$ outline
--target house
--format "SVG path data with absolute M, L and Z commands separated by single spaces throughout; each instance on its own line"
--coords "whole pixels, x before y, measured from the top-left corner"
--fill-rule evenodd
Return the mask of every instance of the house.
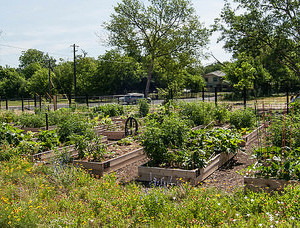
M 216 71 L 208 73 L 203 76 L 206 82 L 206 86 L 208 90 L 214 90 L 216 87 L 220 89 L 221 92 L 223 89 L 228 87 L 227 83 L 224 82 L 224 79 L 225 73 L 221 71 Z

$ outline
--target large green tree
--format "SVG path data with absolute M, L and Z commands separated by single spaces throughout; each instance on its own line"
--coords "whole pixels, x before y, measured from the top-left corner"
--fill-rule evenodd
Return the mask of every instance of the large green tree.
M 100 56 L 98 60 L 97 74 L 94 81 L 95 89 L 96 89 L 95 93 L 104 95 L 107 94 L 123 94 L 130 91 L 138 91 L 141 89 L 141 85 L 143 76 L 142 66 L 133 58 L 127 55 L 123 55 L 115 50 L 110 50 L 112 51 L 107 51 L 104 55 Z
M 300 77 L 300 5 L 299 0 L 234 0 L 235 4 L 235 8 L 227 1 L 221 14 L 221 24 L 220 28 L 222 32 L 222 38 L 225 42 L 225 48 L 233 52 L 236 56 L 240 53 L 244 52 L 253 57 L 262 56 L 267 57 L 277 64 L 282 65 L 281 70 L 286 67 L 288 70 L 298 77 Z M 266 63 L 264 67 L 268 67 Z M 286 73 L 285 73 L 285 75 L 291 75 Z
M 29 92 L 33 95 L 36 94 L 48 97 L 51 95 L 52 97 L 52 84 L 50 84 L 51 93 L 49 90 L 49 73 L 48 69 L 44 68 L 40 68 L 42 69 L 36 71 L 33 75 L 28 81 L 28 88 Z M 50 79 L 54 78 L 54 74 L 52 71 L 50 74 Z
M 46 54 L 43 52 L 39 50 L 35 49 L 29 49 L 27 50 L 22 52 L 21 56 L 19 58 L 19 62 L 20 62 L 19 66 L 21 69 L 25 69 L 28 66 L 33 63 L 38 63 L 42 66 L 45 67 L 49 67 L 49 60 L 52 67 L 56 66 L 55 65 L 56 60 L 52 57 L 49 56 L 48 53 Z
M 26 91 L 26 83 L 25 78 L 21 75 L 13 68 L 2 68 L 0 65 L 0 95 L 1 97 L 12 98 L 17 98 L 23 96 Z
M 186 53 L 192 56 L 196 56 L 207 43 L 209 34 L 208 30 L 203 27 L 195 13 L 195 11 L 189 0 L 150 0 L 145 4 L 139 0 L 124 0 L 115 7 L 115 13 L 111 15 L 111 20 L 105 24 L 105 28 L 110 32 L 109 39 L 110 44 L 121 48 L 127 52 L 144 56 L 148 66 L 147 81 L 145 91 L 146 97 L 149 91 L 151 78 L 153 73 L 155 62 L 166 56 L 170 58 L 178 56 L 179 54 Z

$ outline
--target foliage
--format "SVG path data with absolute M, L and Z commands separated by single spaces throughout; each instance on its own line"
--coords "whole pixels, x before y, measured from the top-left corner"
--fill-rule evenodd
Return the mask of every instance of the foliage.
M 23 140 L 24 140 L 26 136 L 23 134 L 23 130 L 16 128 L 6 123 L 0 123 L 0 144 L 4 142 L 7 142 L 8 144 L 17 145 Z
M 267 178 L 272 178 L 288 180 L 300 180 L 300 148 L 292 149 L 285 147 L 268 147 L 264 148 L 260 148 L 255 151 L 255 155 L 259 162 L 255 166 L 250 166 L 248 169 L 248 173 L 257 176 Z
M 254 111 L 251 109 L 247 108 L 245 109 L 238 109 L 230 113 L 230 125 L 236 128 L 237 129 L 247 128 L 251 128 L 255 125 L 256 117 Z
M 2 68 L 0 65 L 0 96 L 3 97 L 10 98 L 21 97 L 25 94 L 26 90 L 26 82 L 24 77 L 18 73 L 16 69 L 12 68 Z
M 37 138 L 38 138 L 38 142 L 39 141 L 43 151 L 50 150 L 55 147 L 59 146 L 60 144 L 59 138 L 55 130 L 50 130 L 52 131 L 40 131 Z
M 219 28 L 222 32 L 221 39 L 225 40 L 225 48 L 233 52 L 236 56 L 241 53 L 245 52 L 254 58 L 259 56 L 265 60 L 264 66 L 278 75 L 279 81 L 286 80 L 287 76 L 290 78 L 294 75 L 298 75 L 300 70 L 299 59 L 299 50 L 298 46 L 300 33 L 299 26 L 299 1 L 261 0 L 235 0 L 233 6 L 226 2 L 221 14 L 221 24 Z
M 115 7 L 115 13 L 111 15 L 111 20 L 105 24 L 105 28 L 110 32 L 109 43 L 113 46 L 120 47 L 128 53 L 133 53 L 137 56 L 144 56 L 148 63 L 148 75 L 145 93 L 147 98 L 149 90 L 151 77 L 153 73 L 155 62 L 164 57 L 169 57 L 176 58 L 184 52 L 189 56 L 194 56 L 207 44 L 208 32 L 203 27 L 195 14 L 195 10 L 191 6 L 189 1 L 183 0 L 180 1 L 172 0 L 161 1 L 157 0 L 148 1 L 146 5 L 140 1 L 124 0 Z
M 181 102 L 180 104 L 179 102 L 180 111 L 180 115 L 192 121 L 194 121 L 193 122 L 195 126 L 199 125 L 211 123 L 209 122 L 213 120 L 213 118 L 212 113 L 215 106 L 215 105 L 211 103 L 197 102 Z
M 118 104 L 104 104 L 106 105 L 102 105 L 94 107 L 93 110 L 95 112 L 99 112 L 103 114 L 103 116 L 107 116 L 112 117 L 119 116 L 124 114 L 124 109 L 122 105 Z
M 287 146 L 291 148 L 296 148 L 300 147 L 300 129 L 299 120 L 300 116 L 298 115 L 283 115 L 285 116 L 274 117 L 273 116 L 270 124 L 266 131 L 267 131 L 266 138 L 268 145 L 272 145 L 278 147 L 282 147 Z
M 40 95 L 45 96 L 50 93 L 49 88 L 49 70 L 45 68 L 43 68 L 41 69 L 36 71 L 28 81 L 28 89 L 32 95 L 36 94 Z M 54 77 L 54 73 L 52 72 L 51 71 L 50 77 L 52 78 Z M 50 85 L 51 87 L 53 86 L 51 85 Z M 52 90 L 51 93 L 52 95 Z
M 77 227 L 105 226 L 124 227 L 128 226 L 137 227 L 239 227 L 299 227 L 299 200 L 300 190 L 299 186 L 289 186 L 280 194 L 256 193 L 242 190 L 237 190 L 230 194 L 214 189 L 205 188 L 200 186 L 195 188 L 187 184 L 179 186 L 174 186 L 151 188 L 146 188 L 133 182 L 123 185 L 119 184 L 114 175 L 107 175 L 100 181 L 82 170 L 72 167 L 58 165 L 54 166 L 35 165 L 23 158 L 16 157 L 8 162 L 0 162 L 0 196 L 0 227 L 33 227 L 37 226 L 52 227 L 66 226 Z
M 72 135 L 83 135 L 90 139 L 94 138 L 95 133 L 93 128 L 93 124 L 86 119 L 79 117 L 81 116 L 72 115 L 71 117 L 64 122 L 59 124 L 57 132 L 60 140 L 61 142 L 65 142 L 70 141 Z
M 150 105 L 147 99 L 140 99 L 138 102 L 139 111 L 139 115 L 140 117 L 144 117 L 148 115 L 146 114 L 148 114 L 150 109 Z
M 15 112 L 11 110 L 9 111 L 5 110 L 7 111 L 4 111 L 0 110 L 0 122 L 11 123 L 16 121 L 17 120 L 17 116 Z
M 151 160 L 151 165 L 157 166 L 182 168 L 187 169 L 201 168 L 205 166 L 207 162 L 212 156 L 222 152 L 227 153 L 235 153 L 238 148 L 238 144 L 241 140 L 240 135 L 233 131 L 228 129 L 215 129 L 210 131 L 206 130 L 190 131 L 188 128 L 188 122 L 176 116 L 169 115 L 171 116 L 164 116 L 161 120 L 154 118 L 156 116 L 149 116 L 149 122 L 146 127 L 145 131 L 142 136 L 142 144 L 147 155 Z
M 38 128 L 46 126 L 46 119 L 45 114 L 42 113 L 38 114 L 32 114 L 24 112 L 18 117 L 18 123 L 21 127 Z
M 50 57 L 49 57 L 48 53 L 46 54 L 43 52 L 36 49 L 29 49 L 27 50 L 22 52 L 21 56 L 19 57 L 20 67 L 22 69 L 23 69 L 34 63 L 38 63 L 42 66 L 46 68 L 48 68 L 49 64 L 49 60 L 51 62 L 51 66 L 54 66 L 56 61 L 54 58 Z
M 162 122 L 158 122 L 154 119 L 150 118 L 147 124 L 146 129 L 142 136 L 142 145 L 148 157 L 152 160 L 154 164 L 161 164 L 169 161 L 168 154 L 168 148 L 174 149 L 182 146 L 186 139 L 189 130 L 188 126 L 189 126 L 187 121 L 175 116 L 169 115 L 171 116 L 165 115 L 167 116 L 162 117 Z

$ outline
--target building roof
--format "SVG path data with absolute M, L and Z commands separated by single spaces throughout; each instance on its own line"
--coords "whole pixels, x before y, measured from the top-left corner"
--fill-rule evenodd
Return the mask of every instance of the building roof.
M 209 76 L 224 77 L 225 75 L 225 73 L 219 70 L 217 71 L 211 72 L 204 75 L 205 76 Z

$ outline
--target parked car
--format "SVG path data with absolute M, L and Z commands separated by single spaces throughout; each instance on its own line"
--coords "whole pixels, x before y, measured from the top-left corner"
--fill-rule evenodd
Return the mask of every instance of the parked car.
M 129 93 L 127 94 L 123 97 L 119 98 L 119 100 L 121 103 L 128 104 L 137 104 L 137 101 L 141 99 L 145 99 L 144 94 L 140 93 Z M 150 104 L 151 101 L 151 98 L 147 98 L 147 100 Z

